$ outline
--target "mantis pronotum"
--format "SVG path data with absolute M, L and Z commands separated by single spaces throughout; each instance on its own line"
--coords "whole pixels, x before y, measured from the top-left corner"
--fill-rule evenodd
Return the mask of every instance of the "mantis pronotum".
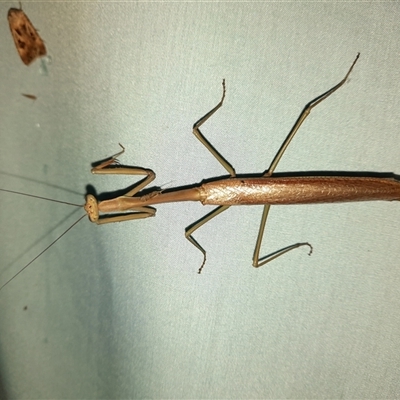
M 117 159 L 125 150 L 123 146 L 121 151 L 92 169 L 93 174 L 115 174 L 144 175 L 143 179 L 132 189 L 122 196 L 100 202 L 92 195 L 86 195 L 85 209 L 91 222 L 101 224 L 139 219 L 155 216 L 156 210 L 151 205 L 170 202 L 199 201 L 203 204 L 217 205 L 218 207 L 185 229 L 185 236 L 203 255 L 203 261 L 197 273 L 201 273 L 206 261 L 206 250 L 193 238 L 193 233 L 204 224 L 233 205 L 264 205 L 259 231 L 253 256 L 253 266 L 257 268 L 298 247 L 308 246 L 310 255 L 313 247 L 307 242 L 293 244 L 260 258 L 259 254 L 270 204 L 300 204 L 382 200 L 400 200 L 400 182 L 390 177 L 362 176 L 358 174 L 342 176 L 273 176 L 273 173 L 290 142 L 312 109 L 340 88 L 346 81 L 359 57 L 359 53 L 355 59 L 344 78 L 336 85 L 306 105 L 272 162 L 268 170 L 258 175 L 237 176 L 233 167 L 211 144 L 201 133 L 200 128 L 223 104 L 225 96 L 225 84 L 223 80 L 223 93 L 220 102 L 210 111 L 196 122 L 193 127 L 193 133 L 229 173 L 229 177 L 225 178 L 207 180 L 202 183 L 189 187 L 164 190 L 155 189 L 145 194 L 140 192 L 155 179 L 155 173 L 149 169 L 134 167 L 120 166 Z M 52 245 L 55 241 L 46 249 L 2 286 L 3 287 Z

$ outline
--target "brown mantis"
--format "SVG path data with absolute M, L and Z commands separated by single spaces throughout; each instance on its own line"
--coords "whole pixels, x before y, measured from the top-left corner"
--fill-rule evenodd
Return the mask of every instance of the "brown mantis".
M 109 200 L 99 201 L 92 195 L 86 195 L 85 209 L 91 222 L 102 224 L 146 218 L 155 216 L 156 210 L 152 205 L 171 202 L 199 201 L 203 204 L 218 205 L 215 209 L 185 229 L 185 236 L 203 255 L 203 260 L 198 272 L 201 273 L 206 261 L 206 250 L 193 238 L 193 233 L 204 224 L 233 205 L 264 205 L 259 231 L 253 256 L 253 266 L 257 268 L 298 247 L 308 246 L 310 255 L 313 247 L 307 242 L 295 243 L 260 258 L 260 248 L 270 206 L 274 204 L 300 204 L 384 200 L 400 200 L 400 182 L 391 177 L 349 175 L 343 176 L 274 176 L 273 173 L 290 142 L 313 108 L 330 96 L 345 83 L 359 57 L 358 53 L 345 77 L 336 85 L 306 105 L 278 151 L 269 168 L 264 173 L 257 175 L 237 176 L 233 167 L 211 144 L 200 131 L 200 127 L 222 106 L 225 96 L 225 84 L 223 80 L 223 93 L 220 102 L 210 111 L 196 122 L 193 127 L 193 133 L 229 173 L 229 177 L 207 180 L 193 186 L 166 190 L 156 189 L 143 193 L 143 189 L 155 179 L 155 173 L 149 169 L 135 167 L 121 166 L 116 158 L 125 152 L 123 145 L 121 151 L 92 169 L 93 174 L 116 174 L 143 175 L 144 177 L 135 187 L 123 195 Z M 56 242 L 54 240 L 39 256 Z M 16 275 L 0 288 L 4 287 Z M 33 260 L 18 273 L 31 264 Z

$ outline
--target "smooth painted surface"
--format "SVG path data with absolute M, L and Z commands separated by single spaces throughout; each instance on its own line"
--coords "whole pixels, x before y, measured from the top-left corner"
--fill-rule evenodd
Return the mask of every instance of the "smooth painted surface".
M 263 253 L 303 240 L 315 246 L 311 257 L 301 248 L 255 271 L 250 264 L 262 207 L 231 208 L 194 234 L 209 254 L 202 276 L 196 275 L 203 255 L 184 238 L 184 228 L 212 209 L 198 204 L 170 204 L 158 207 L 157 218 L 99 227 L 84 220 L 0 293 L 0 360 L 1 398 L 393 398 L 399 394 L 400 336 L 400 250 L 398 233 L 400 203 L 375 203 L 271 207 Z M 264 172 L 305 104 L 341 80 L 358 52 L 362 54 L 347 84 L 313 111 L 279 164 L 277 172 L 318 170 L 400 172 L 399 149 L 400 70 L 399 9 L 395 3 L 139 2 L 23 2 L 24 10 L 45 40 L 50 59 L 26 67 L 19 58 L 7 25 L 6 12 L 16 3 L 0 3 L 0 75 L 0 177 L 1 187 L 81 204 L 89 184 L 100 193 L 131 186 L 134 177 L 91 176 L 90 165 L 118 151 L 120 142 L 127 148 L 120 162 L 151 168 L 157 173 L 156 186 L 176 187 L 226 173 L 191 133 L 192 124 L 220 101 L 222 78 L 226 79 L 227 93 L 224 106 L 201 130 L 240 173 Z M 27 263 L 82 214 L 82 210 L 0 192 L 0 285 Z M 37 95 L 36 101 L 23 97 L 21 93 Z

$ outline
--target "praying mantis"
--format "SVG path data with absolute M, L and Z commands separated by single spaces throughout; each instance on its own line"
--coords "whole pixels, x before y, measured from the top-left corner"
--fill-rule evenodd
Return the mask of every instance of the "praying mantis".
M 226 92 L 224 79 L 221 100 L 215 107 L 196 122 L 193 127 L 193 132 L 196 137 L 229 173 L 228 177 L 204 180 L 199 184 L 166 190 L 154 189 L 144 193 L 143 189 L 155 179 L 155 173 L 150 169 L 120 165 L 118 159 L 126 149 L 120 144 L 122 150 L 92 169 L 92 174 L 117 174 L 145 176 L 134 187 L 122 196 L 107 200 L 99 201 L 91 194 L 87 195 L 84 207 L 90 221 L 99 225 L 108 223 L 155 217 L 156 210 L 152 205 L 172 202 L 199 201 L 204 205 L 214 205 L 219 206 L 185 229 L 185 238 L 203 254 L 203 260 L 197 273 L 202 272 L 207 256 L 206 250 L 197 242 L 193 235 L 196 230 L 231 206 L 244 205 L 264 205 L 252 261 L 253 266 L 258 268 L 294 249 L 304 246 L 308 246 L 310 255 L 313 249 L 310 243 L 306 242 L 292 244 L 260 258 L 260 250 L 270 206 L 277 204 L 302 204 L 384 200 L 400 200 L 400 182 L 392 177 L 362 176 L 358 174 L 341 176 L 314 176 L 293 174 L 293 176 L 274 176 L 273 174 L 287 147 L 313 108 L 326 99 L 344 85 L 359 58 L 359 52 L 344 78 L 336 85 L 307 104 L 296 121 L 267 170 L 261 174 L 237 175 L 233 167 L 212 145 L 199 129 L 223 104 Z M 53 242 L 33 260 L 2 286 L 0 290 L 49 248 L 69 230 L 72 226 Z M 84 216 L 82 216 L 73 226 L 77 224 Z
M 179 188 L 166 191 L 155 190 L 141 196 L 139 192 L 155 179 L 155 173 L 148 169 L 132 167 L 109 168 L 117 165 L 117 159 L 125 150 L 121 144 L 122 150 L 92 170 L 93 174 L 122 174 L 145 175 L 144 179 L 124 195 L 113 199 L 99 202 L 91 194 L 86 197 L 85 209 L 91 222 L 102 224 L 151 217 L 155 216 L 156 210 L 149 206 L 168 202 L 199 201 L 204 205 L 217 205 L 218 207 L 185 229 L 185 236 L 203 255 L 203 261 L 197 273 L 201 273 L 206 261 L 206 250 L 193 238 L 193 233 L 203 225 L 233 205 L 264 205 L 259 231 L 253 256 L 253 266 L 257 268 L 298 247 L 308 246 L 310 255 L 313 247 L 307 242 L 293 244 L 261 258 L 259 254 L 268 214 L 271 204 L 301 204 L 380 200 L 400 200 L 400 182 L 392 178 L 336 176 L 310 176 L 274 177 L 273 173 L 290 142 L 314 107 L 330 96 L 345 83 L 359 57 L 359 52 L 344 78 L 336 85 L 306 105 L 272 162 L 268 170 L 258 176 L 237 176 L 233 167 L 211 144 L 200 131 L 200 127 L 223 105 L 225 94 L 225 81 L 223 81 L 223 93 L 220 102 L 210 111 L 196 122 L 193 127 L 193 132 L 196 137 L 222 165 L 229 174 L 228 178 L 208 180 L 188 188 Z M 129 211 L 125 214 L 100 216 L 100 213 L 124 212 Z

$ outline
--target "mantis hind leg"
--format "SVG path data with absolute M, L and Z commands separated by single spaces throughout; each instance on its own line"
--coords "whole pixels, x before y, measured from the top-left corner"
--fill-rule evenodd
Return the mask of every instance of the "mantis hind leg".
M 257 268 L 262 266 L 288 252 L 299 247 L 304 246 L 308 246 L 310 250 L 308 254 L 311 255 L 313 248 L 308 242 L 296 243 L 283 248 L 273 252 L 266 256 L 259 258 L 259 255 L 267 218 L 270 209 L 270 205 L 265 205 L 264 207 L 263 214 L 261 220 L 255 248 L 253 256 L 253 267 Z
M 326 99 L 342 86 L 347 80 L 351 72 L 359 57 L 360 53 L 358 53 L 356 57 L 345 76 L 340 82 L 330 89 L 307 104 L 303 110 L 286 138 L 279 149 L 268 170 L 262 176 L 269 177 L 272 175 L 285 151 L 302 124 L 308 116 L 313 108 Z M 290 245 L 261 258 L 259 258 L 260 249 L 265 228 L 267 218 L 269 211 L 270 205 L 265 205 L 264 207 L 263 214 L 261 219 L 259 231 L 253 256 L 253 266 L 257 268 L 271 261 L 292 250 L 302 246 L 309 246 L 309 255 L 311 255 L 313 248 L 308 242 L 297 243 Z
M 282 144 L 271 164 L 268 170 L 264 174 L 264 176 L 268 177 L 272 175 L 285 151 L 302 124 L 308 116 L 313 108 L 319 104 L 326 99 L 341 87 L 347 80 L 359 57 L 361 53 L 358 53 L 356 57 L 348 71 L 343 79 L 339 83 L 307 104 L 303 110 L 286 138 Z

